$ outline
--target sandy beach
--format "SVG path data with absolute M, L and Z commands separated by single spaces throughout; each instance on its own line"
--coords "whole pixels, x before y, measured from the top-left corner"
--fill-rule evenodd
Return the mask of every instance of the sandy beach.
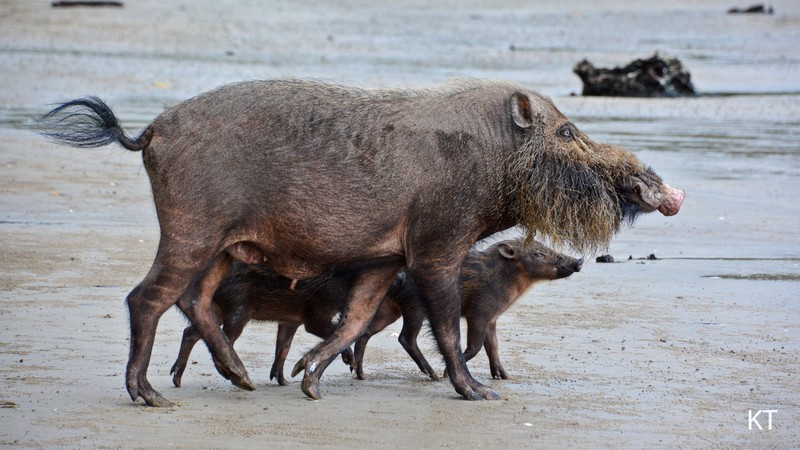
M 729 15 L 730 1 L 490 2 L 330 2 L 126 1 L 123 8 L 50 8 L 50 1 L 0 1 L 0 444 L 12 448 L 469 448 L 586 447 L 800 448 L 800 137 L 800 4 L 774 3 L 774 15 Z M 235 346 L 258 390 L 243 392 L 218 375 L 205 348 L 196 347 L 180 388 L 173 387 L 169 374 L 186 322 L 177 310 L 167 311 L 160 323 L 148 375 L 154 387 L 177 406 L 161 409 L 130 401 L 123 381 L 130 337 L 125 296 L 143 278 L 155 254 L 159 231 L 141 155 L 115 146 L 86 150 L 56 146 L 35 133 L 34 118 L 55 103 L 85 95 L 101 96 L 134 134 L 166 108 L 208 89 L 235 81 L 280 77 L 312 78 L 365 87 L 431 87 L 455 77 L 505 78 L 543 92 L 593 140 L 623 145 L 653 167 L 670 185 L 686 190 L 684 206 L 676 217 L 648 214 L 616 237 L 607 251 L 618 262 L 600 265 L 592 255 L 582 271 L 567 279 L 537 285 L 498 321 L 501 359 L 511 379 L 492 380 L 484 351 L 469 363 L 472 374 L 502 395 L 500 401 L 463 401 L 447 381 L 428 381 L 398 343 L 399 321 L 371 339 L 365 358 L 366 381 L 357 380 L 340 361 L 334 361 L 321 381 L 322 400 L 310 401 L 301 393 L 298 377 L 286 388 L 270 380 L 276 324 L 251 323 Z M 601 66 L 622 65 L 658 51 L 680 58 L 701 96 L 677 99 L 588 98 L 579 96 L 582 84 L 571 68 L 584 57 Z M 299 331 L 286 365 L 290 368 L 318 339 Z M 420 345 L 434 367 L 445 368 L 428 334 Z

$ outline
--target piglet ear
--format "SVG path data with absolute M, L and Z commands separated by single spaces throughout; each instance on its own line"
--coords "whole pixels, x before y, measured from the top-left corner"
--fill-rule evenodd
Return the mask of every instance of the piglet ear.
M 511 98 L 511 113 L 515 124 L 521 128 L 528 128 L 532 126 L 533 122 L 533 114 L 531 101 L 529 97 L 522 93 L 514 93 Z
M 498 248 L 500 255 L 507 259 L 512 260 L 516 258 L 516 252 L 513 246 L 505 242 L 501 242 L 503 243 L 498 244 Z

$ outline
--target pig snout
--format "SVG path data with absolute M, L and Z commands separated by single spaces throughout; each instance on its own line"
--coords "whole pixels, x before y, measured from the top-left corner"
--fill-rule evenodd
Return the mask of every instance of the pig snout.
M 668 185 L 665 185 L 666 191 L 666 198 L 658 208 L 659 211 L 665 216 L 671 216 L 678 213 L 685 197 L 685 192 L 679 189 L 672 188 Z
M 558 266 L 556 278 L 563 278 L 571 276 L 574 273 L 579 272 L 582 268 L 584 261 L 581 257 L 581 259 L 572 259 L 563 263 Z

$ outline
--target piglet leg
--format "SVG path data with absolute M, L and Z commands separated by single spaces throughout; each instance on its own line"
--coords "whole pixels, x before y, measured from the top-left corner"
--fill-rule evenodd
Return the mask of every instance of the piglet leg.
M 387 264 L 364 270 L 357 278 L 351 291 L 347 308 L 341 320 L 339 328 L 327 339 L 318 345 L 303 357 L 295 366 L 292 372 L 292 376 L 296 376 L 300 371 L 304 371 L 304 377 L 301 386 L 302 391 L 309 397 L 313 399 L 321 398 L 319 390 L 319 381 L 322 374 L 327 367 L 339 354 L 350 346 L 367 328 L 371 320 L 379 308 L 381 302 L 401 267 L 399 264 Z

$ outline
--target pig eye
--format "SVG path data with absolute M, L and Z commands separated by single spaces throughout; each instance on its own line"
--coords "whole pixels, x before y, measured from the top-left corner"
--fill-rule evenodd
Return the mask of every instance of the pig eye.
M 564 139 L 573 139 L 575 136 L 574 132 L 570 124 L 563 124 L 558 130 L 558 136 Z

